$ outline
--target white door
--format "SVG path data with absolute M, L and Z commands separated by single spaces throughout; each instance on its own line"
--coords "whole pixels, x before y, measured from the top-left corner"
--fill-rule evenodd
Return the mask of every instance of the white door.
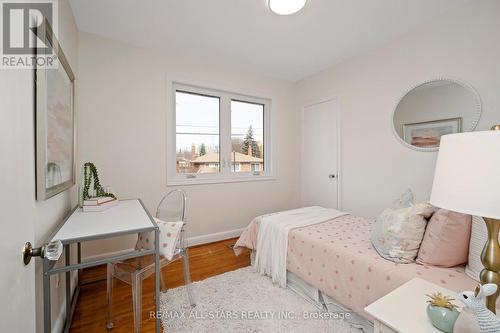
M 339 182 L 340 131 L 339 108 L 337 100 L 332 99 L 326 101 L 307 106 L 303 111 L 303 138 L 302 171 L 302 200 L 304 206 L 310 206 L 317 205 L 330 208 L 340 209 Z
M 0 70 L 0 182 L 2 189 L 0 193 L 0 222 L 1 226 L 0 249 L 1 260 L 0 271 L 0 324 L 2 332 L 35 332 L 35 269 L 34 260 L 26 267 L 22 260 L 22 247 L 26 241 L 34 242 L 34 221 L 35 217 L 33 213 L 34 197 L 34 146 L 33 72 L 29 70 Z

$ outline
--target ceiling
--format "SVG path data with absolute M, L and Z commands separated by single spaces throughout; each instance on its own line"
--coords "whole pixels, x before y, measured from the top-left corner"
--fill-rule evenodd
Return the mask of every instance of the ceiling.
M 288 16 L 278 16 L 268 9 L 266 0 L 70 0 L 79 30 L 96 34 L 144 47 L 164 50 L 181 56 L 198 57 L 215 62 L 244 68 L 268 76 L 285 80 L 296 81 L 390 41 L 440 15 L 464 5 L 471 0 L 309 0 L 302 12 Z

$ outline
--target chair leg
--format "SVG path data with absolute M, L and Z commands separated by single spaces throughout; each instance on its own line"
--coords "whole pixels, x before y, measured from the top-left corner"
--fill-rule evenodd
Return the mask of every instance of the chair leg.
M 134 324 L 134 332 L 137 333 L 141 332 L 142 318 L 142 278 L 141 274 L 136 274 L 132 279 L 132 294 L 133 302 Z
M 188 295 L 189 302 L 191 306 L 191 307 L 195 307 L 196 305 L 192 292 L 191 283 L 191 279 L 189 265 L 189 260 L 188 249 L 186 248 L 182 251 L 183 273 L 185 285 Z
M 113 264 L 109 263 L 107 265 L 107 322 L 106 326 L 108 330 L 111 330 L 113 327 L 112 308 L 113 306 L 113 291 L 114 287 L 113 268 Z

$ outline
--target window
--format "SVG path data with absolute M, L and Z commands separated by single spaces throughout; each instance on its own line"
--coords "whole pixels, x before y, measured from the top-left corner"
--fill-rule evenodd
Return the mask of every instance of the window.
M 264 111 L 265 105 L 233 100 L 231 102 L 231 128 L 232 162 L 243 166 L 238 169 L 234 169 L 233 172 L 247 172 L 264 170 L 264 157 L 263 153 L 264 145 Z M 253 164 L 260 165 L 258 169 L 254 170 Z
M 172 82 L 172 108 L 169 112 L 169 138 L 167 159 L 168 163 L 168 181 L 169 185 L 268 179 L 272 176 L 271 170 L 270 139 L 270 100 L 210 89 L 201 88 Z
M 241 172 L 241 164 L 239 163 L 234 163 L 233 161 L 232 166 L 232 171 L 235 172 Z
M 175 92 L 176 112 L 176 172 L 182 174 L 189 174 L 197 172 L 204 173 L 215 173 L 219 172 L 218 161 L 219 163 L 219 129 L 220 99 L 217 97 L 203 95 L 179 90 Z

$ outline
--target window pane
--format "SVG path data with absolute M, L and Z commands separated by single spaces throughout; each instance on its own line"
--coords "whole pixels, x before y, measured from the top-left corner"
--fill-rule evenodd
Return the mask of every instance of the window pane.
M 214 97 L 176 91 L 176 159 L 177 173 L 216 173 L 220 171 L 219 162 L 219 117 L 220 101 L 218 97 Z
M 232 172 L 259 172 L 264 171 L 264 105 L 232 100 L 231 103 L 231 132 L 232 152 L 231 156 L 232 162 Z

